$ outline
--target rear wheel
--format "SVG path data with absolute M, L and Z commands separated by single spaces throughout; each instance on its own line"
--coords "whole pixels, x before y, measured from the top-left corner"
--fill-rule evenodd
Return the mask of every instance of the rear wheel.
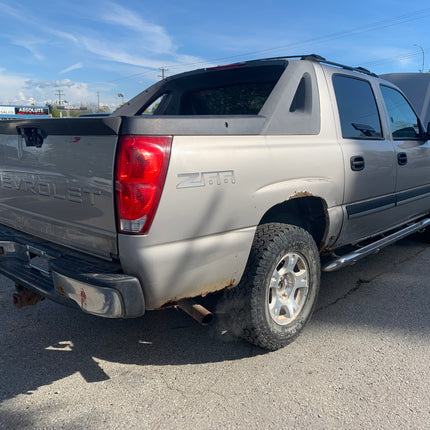
M 258 226 L 246 269 L 242 279 L 238 286 L 230 291 L 233 309 L 232 313 L 236 327 L 239 327 L 239 336 L 260 347 L 271 350 L 276 350 L 286 345 L 295 339 L 311 316 L 317 299 L 320 279 L 320 263 L 318 250 L 312 236 L 302 228 L 290 225 L 275 223 L 271 223 Z

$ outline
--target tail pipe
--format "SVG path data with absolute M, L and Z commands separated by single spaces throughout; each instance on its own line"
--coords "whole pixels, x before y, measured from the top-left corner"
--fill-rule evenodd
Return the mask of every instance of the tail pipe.
M 204 325 L 208 324 L 212 321 L 214 317 L 213 313 L 208 310 L 199 304 L 190 299 L 184 299 L 178 302 L 177 301 L 177 306 L 198 322 L 199 324 Z

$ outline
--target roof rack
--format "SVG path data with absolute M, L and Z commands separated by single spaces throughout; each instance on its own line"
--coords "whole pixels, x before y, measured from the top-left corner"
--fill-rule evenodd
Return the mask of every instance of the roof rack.
M 307 60 L 334 66 L 342 68 L 346 70 L 355 71 L 375 77 L 379 77 L 376 74 L 362 67 L 354 67 L 345 65 L 327 60 L 323 57 L 316 54 L 308 54 L 306 55 L 302 55 L 284 56 L 268 58 L 260 59 L 264 61 L 267 60 L 272 60 L 291 59 L 296 58 L 302 60 Z

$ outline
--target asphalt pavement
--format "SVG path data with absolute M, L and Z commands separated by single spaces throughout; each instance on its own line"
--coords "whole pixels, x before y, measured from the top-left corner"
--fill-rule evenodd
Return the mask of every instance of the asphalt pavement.
M 202 327 L 179 310 L 171 309 L 147 313 L 143 318 L 131 320 L 107 320 L 84 314 L 47 301 L 17 311 L 12 304 L 13 282 L 0 278 L 0 429 L 227 429 L 428 429 L 430 423 L 430 246 L 410 237 L 350 267 L 337 272 L 323 274 L 319 301 L 313 319 L 295 342 L 280 351 L 268 352 L 236 339 L 224 330 L 220 313 L 211 326 Z

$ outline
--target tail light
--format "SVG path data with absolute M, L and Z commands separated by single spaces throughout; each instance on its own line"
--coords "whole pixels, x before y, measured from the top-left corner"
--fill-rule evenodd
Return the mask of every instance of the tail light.
M 157 208 L 165 181 L 170 155 L 172 136 L 153 136 L 127 135 L 120 137 L 116 163 L 115 183 L 117 216 L 120 232 L 135 234 L 146 234 L 150 227 Z

